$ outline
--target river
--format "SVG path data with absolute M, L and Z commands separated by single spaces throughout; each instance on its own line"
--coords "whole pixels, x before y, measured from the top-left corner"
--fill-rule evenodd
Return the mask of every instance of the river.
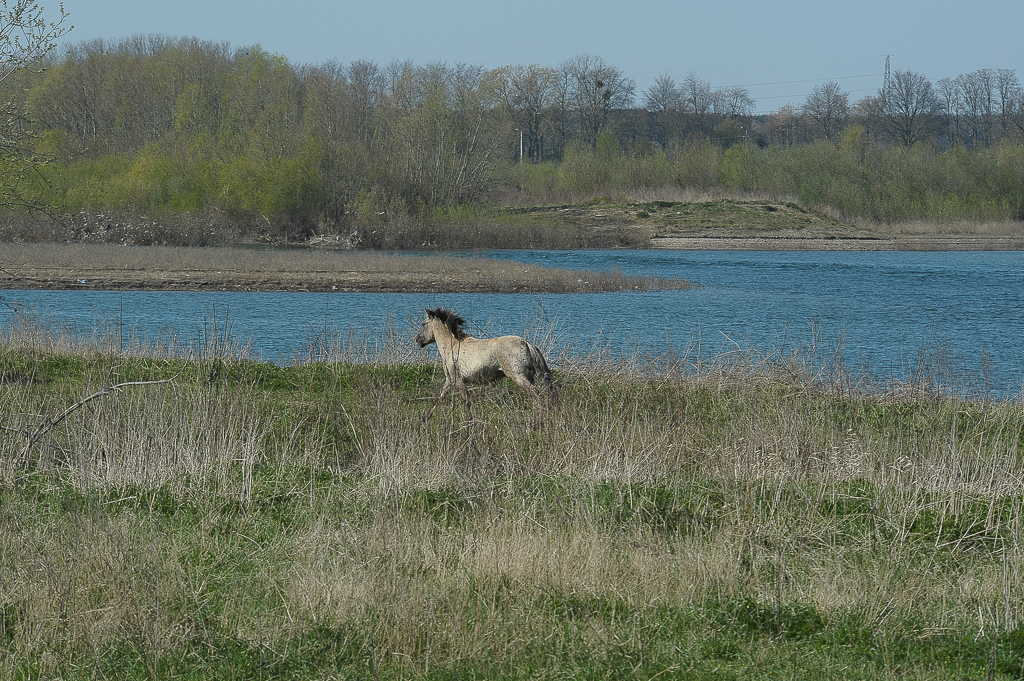
M 521 334 L 540 339 L 547 353 L 568 362 L 598 352 L 610 357 L 672 356 L 696 363 L 743 352 L 761 358 L 782 359 L 797 351 L 826 366 L 841 355 L 844 369 L 882 381 L 912 377 L 922 357 L 951 383 L 966 381 L 975 390 L 1001 397 L 1019 396 L 1024 380 L 1024 354 L 1021 349 L 1024 314 L 1024 252 L 652 251 L 485 251 L 472 254 L 552 267 L 599 270 L 617 268 L 629 274 L 687 278 L 700 286 L 697 290 L 584 294 L 439 294 L 2 291 L 6 311 L 29 310 L 57 326 L 86 333 L 116 326 L 119 334 L 151 340 L 163 338 L 195 339 L 229 327 L 232 338 L 249 341 L 255 358 L 284 363 L 307 357 L 310 345 L 332 336 L 403 339 L 412 341 L 425 307 L 448 306 L 467 318 L 472 335 Z

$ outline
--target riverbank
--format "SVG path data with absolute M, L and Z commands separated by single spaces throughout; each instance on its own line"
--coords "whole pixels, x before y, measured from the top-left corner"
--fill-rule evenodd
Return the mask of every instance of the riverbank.
M 844 237 L 840 236 L 808 238 L 789 236 L 765 236 L 749 237 L 727 236 L 685 237 L 656 237 L 651 240 L 652 248 L 684 250 L 746 250 L 769 251 L 1015 251 L 1024 250 L 1024 237 L 959 235 L 951 236 L 937 235 L 921 236 L 902 235 L 887 237 Z
M 109 244 L 22 244 L 0 243 L 0 290 L 68 290 L 411 293 L 424 292 L 481 293 L 560 293 L 691 288 L 691 281 L 628 276 L 620 272 L 599 272 L 588 270 L 561 270 L 479 257 L 403 255 L 367 251 L 337 252 L 309 248 L 195 247 L 128 247 Z M 660 237 L 650 240 L 653 249 L 694 250 L 822 251 L 957 251 L 1024 250 L 1024 237 L 959 235 L 901 236 L 888 237 L 824 237 L 820 238 L 712 236 Z
M 0 244 L 0 289 L 65 290 L 141 290 L 275 292 L 342 292 L 405 293 L 428 292 L 555 293 L 680 289 L 692 287 L 686 280 L 630 276 L 617 272 L 552 269 L 510 261 L 448 255 L 401 255 L 367 251 L 337 252 L 305 248 L 185 247 L 136 246 L 130 247 L 107 244 Z
M 224 233 L 217 245 L 192 246 L 170 240 L 167 245 L 134 245 L 152 237 L 131 220 L 101 229 L 88 225 L 63 225 L 64 232 L 42 234 L 43 223 L 23 223 L 23 232 L 0 231 L 0 289 L 173 290 L 226 291 L 559 293 L 689 288 L 690 282 L 629 277 L 615 272 L 555 270 L 513 262 L 448 255 L 408 255 L 356 249 L 340 236 L 319 235 L 300 243 L 264 242 L 251 236 Z M 474 215 L 473 222 L 446 227 L 461 236 L 454 242 L 486 248 L 536 248 L 556 250 L 607 247 L 697 250 L 824 251 L 947 251 L 1024 250 L 1024 228 L 1017 222 L 862 224 L 840 220 L 828 213 L 789 202 L 709 195 L 675 197 L 682 200 L 654 200 L 508 208 L 493 214 Z

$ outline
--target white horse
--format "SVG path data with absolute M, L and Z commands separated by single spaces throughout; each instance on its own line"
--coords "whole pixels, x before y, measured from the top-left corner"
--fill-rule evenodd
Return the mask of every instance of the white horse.
M 538 384 L 553 393 L 554 385 L 550 371 L 540 350 L 533 344 L 518 336 L 504 336 L 487 339 L 479 339 L 468 336 L 461 327 L 466 321 L 449 309 L 439 308 L 435 310 L 428 309 L 416 341 L 421 348 L 435 342 L 442 360 L 445 376 L 445 383 L 424 420 L 429 419 L 440 402 L 454 386 L 459 390 L 471 419 L 473 418 L 466 383 L 494 381 L 506 375 L 531 396 L 536 406 L 543 406 Z

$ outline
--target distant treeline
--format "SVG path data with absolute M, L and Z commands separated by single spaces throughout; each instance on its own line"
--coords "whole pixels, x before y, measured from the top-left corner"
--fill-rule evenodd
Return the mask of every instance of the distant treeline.
M 297 66 L 256 46 L 238 49 L 222 43 L 139 35 L 119 42 L 96 41 L 71 46 L 39 72 L 24 72 L 4 84 L 6 99 L 23 103 L 37 132 L 36 149 L 54 159 L 38 197 L 68 213 L 114 210 L 141 215 L 217 213 L 241 224 L 264 225 L 289 236 L 355 229 L 385 213 L 433 215 L 468 202 L 550 201 L 668 186 L 711 188 L 784 194 L 808 203 L 831 205 L 848 216 L 890 221 L 909 219 L 1024 219 L 1024 91 L 1012 70 L 983 70 L 933 84 L 920 74 L 896 70 L 877 93 L 854 102 L 833 82 L 817 87 L 801 108 L 788 106 L 767 115 L 753 115 L 755 103 L 743 88 L 717 88 L 691 75 L 679 84 L 666 75 L 638 95 L 634 81 L 599 57 L 580 55 L 557 67 L 511 66 L 491 70 L 472 65 L 355 62 Z

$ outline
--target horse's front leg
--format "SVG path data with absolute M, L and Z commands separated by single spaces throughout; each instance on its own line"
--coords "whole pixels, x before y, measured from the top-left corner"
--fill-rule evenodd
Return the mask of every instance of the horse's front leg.
M 429 411 L 423 419 L 424 422 L 428 421 L 441 401 L 448 393 L 453 385 L 447 377 L 441 390 L 435 399 Z
M 456 385 L 459 390 L 468 413 L 469 420 L 472 421 L 473 417 L 468 390 L 461 376 L 456 376 Z

